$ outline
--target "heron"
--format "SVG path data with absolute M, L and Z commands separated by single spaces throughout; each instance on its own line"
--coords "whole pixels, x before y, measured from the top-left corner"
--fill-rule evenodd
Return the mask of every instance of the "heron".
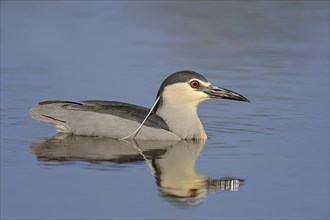
M 213 85 L 202 75 L 196 72 L 188 70 L 184 70 L 173 73 L 164 80 L 159 89 L 154 104 L 151 109 L 137 105 L 114 101 L 93 100 L 77 101 L 67 101 L 53 100 L 40 102 L 33 108 L 30 111 L 32 118 L 49 123 L 54 126 L 58 133 L 62 132 L 85 136 L 108 137 L 118 139 L 172 140 L 195 139 L 207 139 L 206 133 L 197 112 L 198 105 L 202 102 L 209 99 L 226 99 L 246 102 L 250 102 L 247 98 L 235 92 Z

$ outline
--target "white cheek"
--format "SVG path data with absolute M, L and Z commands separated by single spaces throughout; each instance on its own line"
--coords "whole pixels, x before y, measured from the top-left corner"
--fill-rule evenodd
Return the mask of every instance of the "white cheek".
M 163 97 L 169 102 L 175 102 L 177 103 L 184 102 L 199 103 L 209 98 L 207 94 L 201 91 L 194 90 L 194 89 L 189 86 L 189 84 L 185 83 L 178 83 L 173 85 L 166 87 L 163 93 Z
M 197 97 L 199 97 L 199 99 L 207 99 L 210 97 L 204 92 L 200 91 L 196 91 L 194 96 Z

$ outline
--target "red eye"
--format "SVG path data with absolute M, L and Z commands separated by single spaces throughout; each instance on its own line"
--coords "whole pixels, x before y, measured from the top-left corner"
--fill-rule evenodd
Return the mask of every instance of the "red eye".
M 200 84 L 199 83 L 197 80 L 194 80 L 190 82 L 190 86 L 193 88 L 195 88 L 199 87 Z

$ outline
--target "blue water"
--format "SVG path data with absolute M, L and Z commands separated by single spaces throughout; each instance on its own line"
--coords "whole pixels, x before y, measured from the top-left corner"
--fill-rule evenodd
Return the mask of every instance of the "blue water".
M 116 219 L 120 218 L 185 219 L 329 219 L 329 1 L 323 1 L 141 1 L 1 1 L 1 219 Z M 55 136 L 52 126 L 31 119 L 27 111 L 39 101 L 52 99 L 79 100 L 95 99 L 118 100 L 151 107 L 160 84 L 170 74 L 184 68 L 202 73 L 211 83 L 237 92 L 250 99 L 251 103 L 213 100 L 200 104 L 199 114 L 209 138 L 206 142 L 152 143 L 145 142 L 129 143 L 99 138 Z

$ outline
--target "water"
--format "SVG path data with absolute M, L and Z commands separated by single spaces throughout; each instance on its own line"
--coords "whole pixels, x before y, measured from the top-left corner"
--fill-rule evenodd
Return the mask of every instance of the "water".
M 164 1 L 160 2 L 72 1 L 1 1 L 1 219 L 21 218 L 40 219 L 152 218 L 199 219 L 244 218 L 329 219 L 329 1 Z M 200 105 L 199 114 L 209 138 L 206 142 L 155 143 L 151 142 L 127 143 L 106 139 L 54 136 L 54 129 L 49 125 L 32 120 L 27 111 L 39 101 L 51 99 L 80 100 L 93 99 L 118 100 L 145 106 L 152 106 L 159 85 L 166 76 L 181 69 L 189 69 L 202 73 L 214 84 L 240 93 L 250 99 L 252 103 L 212 100 Z

